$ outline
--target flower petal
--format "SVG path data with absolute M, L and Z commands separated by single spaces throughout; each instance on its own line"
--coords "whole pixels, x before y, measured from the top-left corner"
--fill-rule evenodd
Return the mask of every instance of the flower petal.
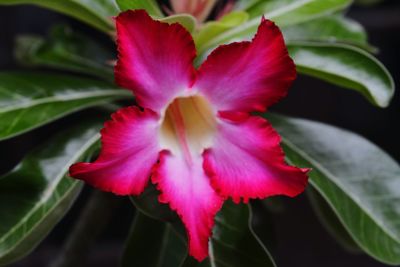
M 121 109 L 112 115 L 112 120 L 107 122 L 101 132 L 102 149 L 99 156 L 95 162 L 91 163 L 79 163 L 75 164 L 70 167 L 70 176 L 84 181 L 104 191 L 112 192 L 119 195 L 138 195 L 143 191 L 149 180 L 153 165 L 157 162 L 159 149 L 157 139 L 158 115 L 149 110 L 140 111 L 137 107 L 130 107 Z
M 295 66 L 288 54 L 282 34 L 279 29 L 274 23 L 263 18 L 257 33 L 252 42 L 243 42 L 220 46 L 212 52 L 205 62 L 199 67 L 198 79 L 193 87 L 200 91 L 221 111 L 238 111 L 242 112 L 259 111 L 265 111 L 266 108 L 286 95 L 289 88 L 296 76 Z
M 158 184 L 157 188 L 162 192 L 158 200 L 163 203 L 169 203 L 171 209 L 175 210 L 181 218 L 187 230 L 189 241 L 189 253 L 199 261 L 203 260 L 208 254 L 208 242 L 214 222 L 214 217 L 221 207 L 223 202 L 223 198 L 219 197 L 211 186 L 209 179 L 204 172 L 202 165 L 202 159 L 200 155 L 190 163 L 186 163 L 184 156 L 176 156 L 165 150 L 160 153 L 160 161 L 152 177 L 152 181 Z
M 215 139 L 213 147 L 205 151 L 203 155 L 204 159 L 204 167 L 211 180 L 212 185 L 222 197 L 232 197 L 235 202 L 239 202 L 242 197 L 246 203 L 250 198 L 263 198 L 275 195 L 280 195 L 295 196 L 303 191 L 307 183 L 307 175 L 308 169 L 301 169 L 287 165 L 284 160 L 284 153 L 280 146 L 280 137 L 266 120 L 259 117 L 248 117 L 247 119 L 236 121 L 222 119 L 218 127 L 218 134 Z
M 195 70 L 192 63 L 196 55 L 196 51 L 192 37 L 180 24 L 176 23 L 171 25 L 154 20 L 143 10 L 132 10 L 121 13 L 116 19 L 118 52 L 118 60 L 115 70 L 115 78 L 118 85 L 133 91 L 140 106 L 158 111 L 169 103 L 173 97 L 183 90 L 188 88 L 192 85 L 195 74 Z

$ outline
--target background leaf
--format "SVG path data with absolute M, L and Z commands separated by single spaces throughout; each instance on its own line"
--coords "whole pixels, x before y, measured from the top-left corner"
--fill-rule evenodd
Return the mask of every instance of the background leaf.
M 114 29 L 114 24 L 112 20 L 112 16 L 116 15 L 119 11 L 114 0 L 0 0 L 0 5 L 31 4 L 50 9 L 60 12 L 80 20 L 106 33 L 110 34 Z
M 143 9 L 147 11 L 150 15 L 157 17 L 162 17 L 164 16 L 158 5 L 158 4 L 156 0 L 116 0 L 117 3 L 119 7 L 122 11 L 125 11 L 131 9 Z
M 104 82 L 65 75 L 2 72 L 0 75 L 0 140 L 12 137 L 50 122 L 61 117 L 76 111 L 92 106 L 118 99 L 129 97 L 131 93 Z
M 213 230 L 213 235 L 210 256 L 211 266 L 222 267 L 226 266 L 237 267 L 247 266 L 258 267 L 273 267 L 275 264 L 270 254 L 265 246 L 263 245 L 254 232 L 251 225 L 252 218 L 252 214 L 250 206 L 245 204 L 235 204 L 231 201 L 226 201 L 223 207 L 216 217 L 216 223 Z
M 237 0 L 236 2 L 235 0 L 234 10 L 237 10 L 242 11 L 242 10 L 246 11 L 250 9 L 250 8 L 254 6 L 258 3 L 262 1 L 263 0 Z
M 65 131 L 26 156 L 24 160 L 10 173 L 0 178 L 0 265 L 4 265 L 17 260 L 30 252 L 40 243 L 69 209 L 80 191 L 82 183 L 66 177 L 70 165 L 79 160 L 89 160 L 93 152 L 97 148 L 98 132 L 102 124 L 94 117 L 92 120 Z
M 160 21 L 165 22 L 171 24 L 175 23 L 179 23 L 184 27 L 191 33 L 195 31 L 197 24 L 197 20 L 192 15 L 188 14 L 175 14 L 177 15 L 173 15 L 163 18 L 159 19 Z
M 339 42 L 354 45 L 366 50 L 374 52 L 376 49 L 370 46 L 367 41 L 367 34 L 363 27 L 357 22 L 337 14 L 320 18 L 302 23 L 282 28 L 282 29 L 286 42 L 307 41 L 318 41 L 335 43 Z
M 265 17 L 275 22 L 280 27 L 293 25 L 331 14 L 344 9 L 351 4 L 351 0 L 323 0 L 325 1 L 317 0 L 275 0 L 264 2 L 269 6 L 262 12 L 265 12 Z M 204 43 L 201 47 L 197 47 L 202 58 L 203 57 L 202 53 L 206 53 L 208 50 L 212 49 L 221 44 L 243 39 L 244 38 L 250 38 L 254 35 L 261 20 L 259 16 L 256 17 L 237 27 L 227 30 Z
M 296 63 L 296 67 L 299 72 L 348 88 L 353 89 L 361 93 L 374 104 L 381 107 L 387 107 L 395 91 L 393 79 L 390 74 L 384 66 L 376 59 L 362 50 L 354 47 L 342 44 L 319 43 L 306 42 L 302 43 L 289 43 L 288 48 L 290 55 Z
M 32 66 L 41 66 L 87 74 L 101 78 L 110 82 L 114 82 L 113 68 L 109 63 L 116 57 L 110 51 L 95 41 L 82 34 L 74 32 L 67 26 L 63 25 L 53 26 L 47 39 L 37 36 L 22 35 L 17 38 L 15 50 L 16 57 L 21 64 Z
M 200 29 L 194 36 L 195 44 L 196 42 L 196 47 L 202 47 L 209 39 L 213 38 L 226 31 L 233 28 L 238 26 L 247 21 L 249 16 L 246 12 L 240 11 L 234 11 L 227 14 L 217 21 L 210 21 L 204 24 Z
M 325 200 L 312 186 L 307 189 L 307 195 L 312 207 L 320 221 L 325 228 L 330 234 L 332 238 L 336 240 L 343 248 L 349 252 L 353 253 L 357 253 L 361 252 L 359 247 L 354 241 L 335 214 L 332 209 Z
M 341 10 L 349 6 L 353 1 L 339 0 L 326 0 L 322 1 L 318 0 L 270 0 L 268 1 L 260 1 L 256 4 L 250 7 L 247 11 L 251 17 L 258 17 L 263 14 L 269 17 L 277 18 L 276 22 L 279 24 L 279 21 L 286 25 L 292 25 L 301 22 L 306 21 Z
M 268 118 L 281 135 L 287 157 L 292 164 L 303 167 L 310 167 L 314 169 L 310 172 L 311 184 L 327 202 L 358 246 L 371 256 L 382 262 L 395 265 L 400 263 L 400 227 L 398 219 L 400 215 L 400 167 L 395 161 L 379 148 L 363 138 L 353 133 L 320 123 L 299 119 L 291 119 L 284 117 L 270 114 Z
M 225 266 L 235 267 L 250 266 L 254 267 L 263 266 L 263 267 L 276 266 L 268 251 L 258 238 L 252 229 L 251 224 L 252 216 L 250 206 L 243 204 L 237 205 L 230 201 L 226 201 L 222 209 L 217 215 L 215 219 L 215 225 L 213 229 L 213 236 L 210 245 L 210 258 L 204 262 L 200 263 L 190 257 L 185 260 L 181 267 L 198 266 L 222 267 Z M 156 219 L 168 222 L 172 225 L 177 232 L 186 237 L 183 227 L 177 215 L 169 209 L 168 205 L 158 203 L 157 199 L 158 193 L 154 186 L 149 186 L 141 196 L 132 198 L 135 205 L 140 211 Z
M 153 219 L 137 211 L 130 234 L 127 241 L 122 260 L 122 267 L 142 266 L 151 267 L 178 267 L 186 256 L 187 252 L 186 244 L 182 236 L 180 236 L 175 231 L 170 224 L 162 221 Z

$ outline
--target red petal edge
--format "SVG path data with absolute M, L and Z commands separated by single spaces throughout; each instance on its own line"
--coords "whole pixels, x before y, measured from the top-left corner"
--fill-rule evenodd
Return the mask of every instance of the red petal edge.
M 206 150 L 203 154 L 204 159 L 203 167 L 210 179 L 213 187 L 220 195 L 226 198 L 231 197 L 235 203 L 239 203 L 242 199 L 246 203 L 251 199 L 259 198 L 262 199 L 276 195 L 284 195 L 293 197 L 303 192 L 307 184 L 308 179 L 307 174 L 310 169 L 293 167 L 286 164 L 284 152 L 280 145 L 281 139 L 278 134 L 267 121 L 259 117 L 252 116 L 240 121 L 230 121 L 226 120 L 219 125 L 220 132 L 213 147 Z
M 196 72 L 193 66 L 193 61 L 196 56 L 196 51 L 193 39 L 191 35 L 183 26 L 178 23 L 169 24 L 154 20 L 143 10 L 129 10 L 122 13 L 116 17 L 118 59 L 115 69 L 115 80 L 117 84 L 132 91 L 134 93 L 138 103 L 142 107 L 148 108 L 157 112 L 164 107 L 180 92 L 191 87 L 195 78 Z
M 111 121 L 107 121 L 101 131 L 101 136 L 102 148 L 98 158 L 94 162 L 90 163 L 83 162 L 74 164 L 70 167 L 69 172 L 71 177 L 82 180 L 95 187 L 107 192 L 111 192 L 117 195 L 138 195 L 143 191 L 149 180 L 152 167 L 157 162 L 158 152 L 157 133 L 156 129 L 158 120 L 158 115 L 150 110 L 141 111 L 136 107 L 127 107 L 119 110 L 111 116 Z
M 292 59 L 290 58 L 281 32 L 277 26 L 272 22 L 263 18 L 259 27 L 257 33 L 251 42 L 238 42 L 220 46 L 211 53 L 200 67 L 198 71 L 198 77 L 193 87 L 203 93 L 215 106 L 219 111 L 240 112 L 265 111 L 267 107 L 275 103 L 286 95 L 289 88 L 296 77 L 296 69 Z

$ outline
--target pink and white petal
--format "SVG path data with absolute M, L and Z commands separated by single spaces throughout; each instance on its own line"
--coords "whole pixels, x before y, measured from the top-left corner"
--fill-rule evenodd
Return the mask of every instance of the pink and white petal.
M 99 157 L 92 163 L 76 163 L 69 168 L 70 176 L 84 181 L 91 185 L 104 191 L 111 192 L 120 195 L 138 195 L 143 191 L 149 180 L 152 168 L 157 163 L 159 148 L 157 138 L 158 115 L 149 110 L 140 111 L 137 107 L 129 107 L 121 109 L 112 115 L 112 120 L 105 123 L 105 127 L 101 131 L 101 136 L 102 148 Z
M 158 111 L 171 101 L 173 97 L 183 90 L 188 88 L 192 85 L 195 74 L 195 70 L 192 63 L 196 55 L 195 45 L 191 36 L 184 27 L 177 23 L 171 25 L 154 20 L 143 10 L 131 10 L 122 13 L 116 17 L 117 38 L 118 52 L 118 60 L 115 69 L 115 75 L 116 83 L 122 87 L 132 90 L 135 95 L 140 106 Z
M 200 66 L 197 80 L 193 87 L 203 93 L 216 107 L 219 111 L 238 111 L 242 112 L 259 111 L 265 111 L 267 107 L 276 102 L 287 94 L 288 89 L 292 83 L 296 76 L 296 71 L 295 66 L 289 55 L 281 32 L 277 26 L 272 22 L 263 18 L 257 33 L 251 42 L 243 42 L 220 46 L 210 54 L 206 61 Z
M 293 197 L 304 191 L 308 179 L 307 176 L 308 169 L 302 169 L 287 165 L 284 159 L 284 153 L 280 146 L 280 137 L 266 120 L 259 117 L 249 117 L 244 120 L 236 121 L 221 119 L 218 128 L 218 132 L 212 148 L 208 149 L 203 153 L 204 161 L 204 168 L 211 180 L 212 185 L 222 197 L 232 197 L 236 203 L 240 202 L 242 197 L 245 203 L 252 198 L 264 198 L 276 195 L 285 195 Z
M 212 228 L 214 224 L 214 218 L 216 214 L 220 209 L 223 203 L 223 199 L 218 195 L 211 186 L 209 179 L 206 175 L 202 167 L 202 159 L 200 155 L 188 164 L 182 156 L 176 156 L 165 150 L 160 153 L 160 159 L 152 177 L 152 181 L 157 184 L 157 187 L 161 192 L 158 200 L 163 203 L 169 203 L 171 209 L 175 210 L 181 218 L 186 228 L 188 234 L 189 254 L 198 260 L 201 261 L 208 256 L 208 242 L 212 232 Z

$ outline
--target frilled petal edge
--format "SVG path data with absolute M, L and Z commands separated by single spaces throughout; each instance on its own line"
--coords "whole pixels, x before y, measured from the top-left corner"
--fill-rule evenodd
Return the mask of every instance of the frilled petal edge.
M 69 172 L 71 177 L 83 180 L 89 184 L 104 191 L 112 192 L 118 195 L 138 195 L 143 191 L 149 180 L 152 168 L 157 161 L 158 156 L 157 127 L 158 115 L 149 110 L 140 111 L 138 107 L 128 107 L 119 110 L 112 115 L 112 120 L 105 123 L 105 127 L 101 130 L 101 136 L 102 148 L 98 158 L 92 163 L 77 163 L 71 166 Z
M 252 198 L 264 198 L 276 195 L 284 195 L 293 197 L 304 191 L 308 179 L 307 175 L 308 169 L 303 169 L 287 165 L 284 159 L 284 153 L 280 146 L 280 137 L 266 120 L 262 118 L 250 116 L 250 117 L 236 121 L 226 119 L 222 119 L 218 127 L 218 133 L 214 143 L 213 147 L 205 151 L 203 155 L 204 159 L 204 168 L 211 180 L 213 188 L 223 197 L 231 197 L 237 204 L 242 199 L 246 202 Z
M 116 83 L 122 87 L 132 90 L 140 106 L 151 109 L 157 112 L 164 107 L 178 94 L 183 90 L 188 89 L 192 84 L 195 77 L 195 70 L 192 64 L 196 54 L 194 42 L 192 37 L 186 29 L 178 23 L 170 24 L 154 20 L 143 10 L 130 10 L 120 14 L 116 18 L 118 56 L 118 60 L 115 69 L 115 75 Z
M 272 22 L 263 18 L 256 35 L 251 42 L 239 42 L 221 46 L 214 50 L 200 67 L 198 72 L 198 76 L 193 88 L 203 93 L 219 111 L 233 111 L 240 112 L 265 111 L 267 107 L 276 102 L 286 95 L 289 88 L 296 76 L 296 71 L 295 66 L 287 51 L 282 34 L 278 27 Z

